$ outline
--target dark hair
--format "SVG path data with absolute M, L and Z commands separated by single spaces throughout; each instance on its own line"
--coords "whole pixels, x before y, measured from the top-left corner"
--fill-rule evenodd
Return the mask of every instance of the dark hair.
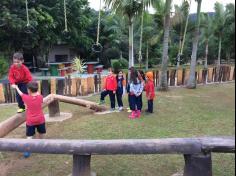
M 15 54 L 14 52 L 13 59 L 15 59 L 23 61 L 24 59 L 23 54 L 20 52 L 16 52 Z
M 108 71 L 112 70 L 110 71 L 114 73 L 114 71 L 112 67 L 110 67 L 109 66 Z
M 38 83 L 33 81 L 31 83 L 30 81 L 27 85 L 27 87 L 32 93 L 36 93 L 37 92 L 39 87 L 38 88 Z
M 146 80 L 145 75 L 145 73 L 141 70 L 138 71 L 144 81 Z
M 138 72 L 133 68 L 135 67 L 131 67 L 129 70 L 131 71 L 130 76 L 130 82 L 133 82 L 133 84 L 138 84 L 138 79 L 137 81 L 138 76 Z

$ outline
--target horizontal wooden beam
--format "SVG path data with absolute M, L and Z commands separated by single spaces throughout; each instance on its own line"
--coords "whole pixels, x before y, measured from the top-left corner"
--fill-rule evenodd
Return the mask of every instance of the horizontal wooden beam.
M 209 146 L 208 151 L 210 153 L 212 148 L 219 146 L 221 147 L 228 145 L 226 151 L 220 151 L 223 152 L 235 152 L 235 140 L 232 138 L 225 138 L 208 138 L 212 141 L 217 141 L 220 143 L 211 143 L 215 146 L 208 145 L 209 143 L 205 139 L 197 138 L 181 138 L 159 139 L 151 139 L 111 140 L 45 140 L 47 139 L 42 140 L 12 139 L 0 139 L 0 151 L 10 151 L 21 152 L 28 151 L 34 153 L 57 154 L 66 154 L 89 155 L 105 155 L 128 154 L 195 154 L 202 153 L 202 147 L 206 148 L 205 147 Z M 214 148 L 212 152 L 216 151 Z
M 101 106 L 96 103 L 89 101 L 81 99 L 70 97 L 59 95 L 53 94 L 55 95 L 51 95 L 53 96 L 55 100 L 57 100 L 61 102 L 77 105 L 84 107 L 86 107 L 93 110 L 97 112 L 105 111 L 108 109 L 104 106 Z

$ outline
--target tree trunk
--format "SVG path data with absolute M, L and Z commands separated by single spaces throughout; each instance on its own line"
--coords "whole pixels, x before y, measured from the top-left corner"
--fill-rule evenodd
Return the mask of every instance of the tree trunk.
M 162 64 L 162 70 L 160 86 L 160 90 L 167 91 L 168 89 L 167 71 L 168 65 L 168 44 L 169 40 L 170 22 L 170 14 L 171 4 L 172 0 L 166 0 L 166 12 L 164 24 L 164 34 L 163 47 Z
M 199 36 L 200 20 L 201 4 L 202 0 L 198 0 L 198 4 L 197 17 L 197 21 L 194 37 L 193 42 L 193 46 L 191 58 L 191 62 L 190 75 L 187 85 L 187 88 L 191 89 L 195 89 L 196 87 L 196 79 L 195 75 L 196 71 L 196 64 L 197 56 L 198 46 Z
M 142 47 L 143 33 L 144 18 L 144 10 L 145 12 L 144 6 L 142 10 L 141 22 L 141 26 L 140 41 L 139 56 L 139 62 L 140 68 L 141 70 L 142 56 Z
M 148 69 L 149 65 L 149 47 L 147 42 L 146 56 L 146 71 L 148 71 L 149 67 Z
M 133 18 L 129 19 L 129 67 L 133 67 L 134 65 L 134 53 L 133 38 Z
M 177 58 L 176 70 L 178 70 L 180 65 L 181 49 L 182 45 L 182 31 L 180 34 L 179 47 Z
M 209 46 L 209 41 L 207 38 L 206 42 L 205 55 L 205 60 L 204 69 L 207 69 L 208 67 L 208 54 L 209 48 L 208 50 Z
M 217 75 L 217 79 L 216 80 L 220 82 L 220 79 L 219 81 L 220 78 L 219 79 L 220 76 L 220 72 L 221 58 L 221 54 L 222 42 L 222 38 L 220 35 L 219 40 L 218 55 L 217 65 L 217 69 L 216 73 Z

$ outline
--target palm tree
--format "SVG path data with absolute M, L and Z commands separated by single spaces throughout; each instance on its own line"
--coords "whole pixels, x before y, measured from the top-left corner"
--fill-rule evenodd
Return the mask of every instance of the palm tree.
M 162 63 L 162 67 L 161 69 L 162 71 L 160 85 L 160 90 L 166 91 L 168 88 L 167 72 L 168 62 L 168 50 L 169 46 L 168 44 L 169 40 L 170 24 L 170 12 L 171 8 L 172 0 L 166 0 L 165 6 L 165 10 L 164 27 L 164 33 L 163 48 Z
M 205 58 L 204 69 L 207 69 L 208 67 L 208 60 L 209 46 L 209 42 L 212 37 L 213 37 L 212 32 L 213 25 L 213 21 L 209 14 L 210 13 L 203 13 L 202 15 L 201 13 L 201 17 L 202 25 L 201 23 L 202 29 L 202 39 L 201 44 L 205 44 Z
M 221 56 L 222 44 L 223 34 L 226 22 L 226 13 L 224 9 L 224 6 L 221 4 L 217 2 L 215 4 L 215 16 L 214 20 L 215 30 L 215 35 L 217 36 L 219 44 L 218 42 L 218 51 L 217 68 L 217 74 L 216 72 L 217 78 L 215 79 L 219 80 L 219 76 L 221 61 Z
M 196 88 L 196 76 L 195 78 L 196 66 L 197 55 L 198 47 L 199 36 L 200 26 L 200 20 L 201 8 L 202 0 L 196 0 L 198 4 L 197 11 L 197 17 L 194 36 L 192 50 L 191 61 L 190 76 L 187 84 L 187 88 L 194 89 Z
M 180 63 L 180 58 L 183 53 L 184 43 L 185 45 L 185 40 L 187 32 L 189 17 L 190 8 L 191 4 L 191 0 L 188 3 L 188 0 L 183 0 L 181 6 L 179 6 L 175 5 L 175 15 L 172 20 L 172 24 L 173 26 L 178 25 L 180 25 L 179 45 L 179 48 L 177 57 L 177 61 L 176 70 L 178 70 Z
M 151 4 L 152 0 L 146 0 L 142 1 L 138 0 L 105 0 L 106 5 L 110 7 L 116 12 L 128 17 L 129 33 L 129 67 L 135 66 L 134 65 L 134 55 L 133 32 L 134 17 L 142 10 L 143 4 L 145 5 L 143 6 L 148 6 Z

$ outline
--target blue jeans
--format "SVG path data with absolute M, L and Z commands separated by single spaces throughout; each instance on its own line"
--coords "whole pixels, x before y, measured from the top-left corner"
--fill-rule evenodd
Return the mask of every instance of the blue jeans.
M 16 99 L 18 103 L 18 107 L 21 108 L 25 109 L 25 106 L 23 101 L 21 97 L 16 90 Z M 21 91 L 22 93 L 27 94 L 28 94 L 27 88 L 27 84 L 25 83 L 18 83 L 17 85 Z
M 141 96 L 136 97 L 135 95 L 130 95 L 130 106 L 131 104 L 130 108 L 132 111 L 139 110 L 141 111 L 142 107 L 142 100 Z

